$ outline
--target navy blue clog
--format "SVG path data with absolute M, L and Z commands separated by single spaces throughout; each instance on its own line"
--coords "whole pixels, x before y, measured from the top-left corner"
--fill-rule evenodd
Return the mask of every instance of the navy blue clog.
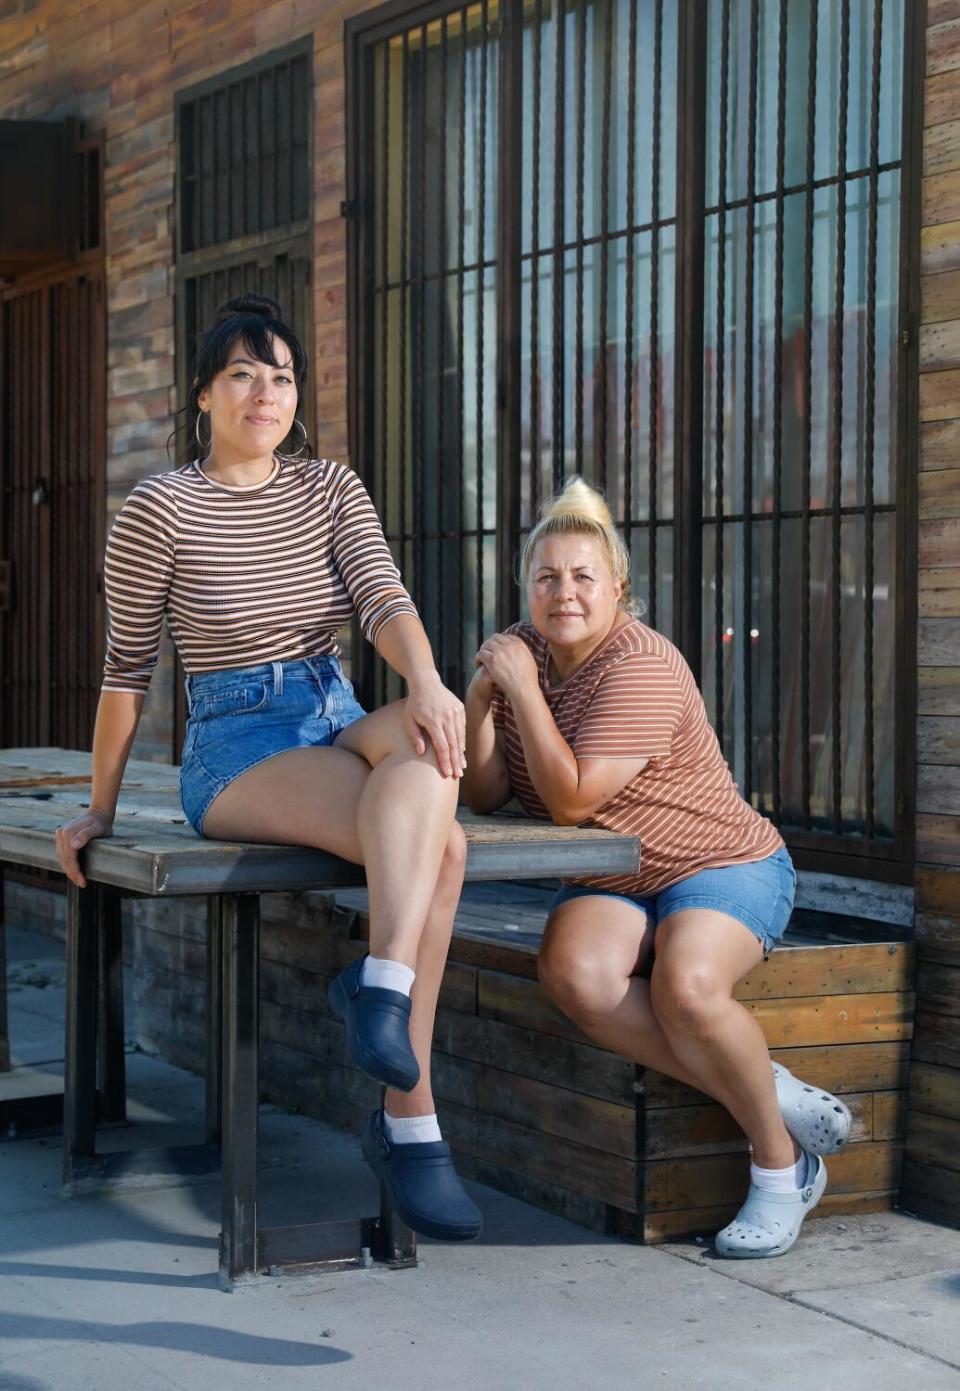
M 348 1047 L 354 1062 L 369 1075 L 383 1084 L 405 1091 L 411 1091 L 419 1082 L 420 1070 L 409 1039 L 410 999 L 401 992 L 361 985 L 362 957 L 348 965 L 331 983 L 328 994 L 330 1005 L 345 1024 Z
M 482 1229 L 482 1215 L 465 1191 L 455 1170 L 449 1145 L 444 1141 L 421 1143 L 393 1144 L 385 1133 L 382 1108 L 370 1117 L 362 1137 L 363 1154 L 374 1173 L 386 1186 L 393 1206 L 404 1222 L 420 1235 L 448 1241 L 468 1241 L 478 1238 Z

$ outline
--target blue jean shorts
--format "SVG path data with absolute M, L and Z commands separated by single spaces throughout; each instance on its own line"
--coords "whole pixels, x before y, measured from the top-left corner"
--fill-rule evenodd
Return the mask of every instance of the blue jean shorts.
M 183 750 L 180 784 L 182 808 L 194 830 L 201 834 L 203 821 L 212 802 L 234 778 L 274 755 L 294 748 L 330 746 L 341 731 L 365 714 L 335 656 L 324 656 L 193 675 L 186 679 L 189 714 Z
M 766 956 L 782 940 L 790 918 L 795 897 L 796 874 L 788 851 L 782 846 L 777 852 L 759 861 L 700 871 L 650 896 L 635 895 L 583 885 L 564 886 L 552 899 L 551 910 L 572 899 L 589 896 L 607 896 L 628 902 L 644 912 L 654 927 L 673 913 L 692 908 L 704 908 L 723 913 L 740 921 L 761 941 Z

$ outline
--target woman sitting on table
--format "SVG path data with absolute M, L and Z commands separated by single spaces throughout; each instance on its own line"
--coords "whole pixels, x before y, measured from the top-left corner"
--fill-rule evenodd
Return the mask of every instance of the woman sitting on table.
M 595 1042 L 712 1096 L 736 1118 L 752 1145 L 751 1184 L 743 1209 L 716 1238 L 717 1252 L 730 1257 L 776 1257 L 789 1249 L 827 1185 L 823 1154 L 839 1149 L 849 1134 L 850 1114 L 836 1098 L 806 1086 L 771 1062 L 759 1024 L 733 997 L 733 989 L 781 940 L 791 913 L 796 875 L 780 834 L 737 793 L 688 665 L 672 643 L 638 620 L 629 597 L 629 557 L 602 496 L 576 478 L 546 508 L 523 548 L 520 567 L 531 619 L 488 639 L 476 655 L 477 670 L 467 694 L 467 765 L 461 789 L 473 812 L 491 812 L 515 795 L 531 816 L 637 835 L 642 847 L 639 873 L 568 882 L 553 899 L 539 958 L 540 982 L 565 1013 Z
M 467 1240 L 480 1234 L 481 1215 L 461 1186 L 437 1124 L 429 1071 L 434 1016 L 464 870 L 466 843 L 454 817 L 465 748 L 464 705 L 442 685 L 417 611 L 401 582 L 372 503 L 357 475 L 348 466 L 310 457 L 296 412 L 306 385 L 307 357 L 273 301 L 248 293 L 224 305 L 200 344 L 187 408 L 190 450 L 183 466 L 136 485 L 114 523 L 105 560 L 110 638 L 94 738 L 90 810 L 58 830 L 58 852 L 66 875 L 82 887 L 81 851 L 94 837 L 110 835 L 122 778 L 158 653 L 165 615 L 185 669 L 189 714 L 182 760 L 181 793 L 185 814 L 197 833 L 217 839 L 311 846 L 365 866 L 369 890 L 371 955 L 350 965 L 330 986 L 331 1005 L 346 1025 L 346 1041 L 356 1063 L 389 1089 L 363 1134 L 364 1153 L 409 1227 L 440 1239 Z M 335 633 L 355 615 L 380 654 L 407 681 L 408 698 L 365 715 L 339 665 Z M 304 441 L 294 455 L 279 452 L 298 426 Z

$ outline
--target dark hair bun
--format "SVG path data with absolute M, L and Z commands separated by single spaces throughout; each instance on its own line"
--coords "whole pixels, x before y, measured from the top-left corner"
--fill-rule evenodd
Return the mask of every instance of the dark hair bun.
M 255 293 L 245 293 L 235 297 L 221 305 L 217 312 L 218 322 L 240 315 L 251 315 L 279 321 L 282 319 L 282 312 L 278 303 L 269 297 Z

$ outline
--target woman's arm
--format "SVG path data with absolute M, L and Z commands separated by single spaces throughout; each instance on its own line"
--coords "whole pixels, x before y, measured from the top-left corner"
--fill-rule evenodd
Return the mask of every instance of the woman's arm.
M 467 765 L 462 782 L 463 797 L 470 810 L 478 814 L 490 813 L 500 807 L 511 797 L 511 788 L 505 755 L 499 744 L 493 716 L 492 703 L 496 689 L 485 668 L 481 664 L 466 693 Z
M 518 637 L 496 634 L 480 650 L 478 657 L 494 681 L 510 700 L 522 745 L 528 772 L 537 792 L 556 825 L 576 825 L 585 820 L 615 795 L 647 765 L 648 758 L 588 758 L 579 760 L 561 734 L 540 688 L 536 664 L 526 644 Z
M 419 618 L 401 611 L 380 628 L 376 641 L 376 649 L 396 672 L 407 681 L 409 695 L 405 703 L 404 723 L 414 748 L 420 756 L 426 752 L 425 734 L 430 738 L 435 750 L 440 771 L 445 776 L 460 777 L 466 764 L 466 723 L 463 703 L 444 686 L 436 669 L 430 644 Z
M 110 835 L 123 775 L 140 719 L 144 698 L 140 693 L 110 690 L 103 690 L 98 703 L 93 746 L 93 774 L 89 810 L 58 829 L 56 834 L 58 857 L 68 880 L 84 888 L 87 881 L 79 868 L 79 853 L 92 838 Z

